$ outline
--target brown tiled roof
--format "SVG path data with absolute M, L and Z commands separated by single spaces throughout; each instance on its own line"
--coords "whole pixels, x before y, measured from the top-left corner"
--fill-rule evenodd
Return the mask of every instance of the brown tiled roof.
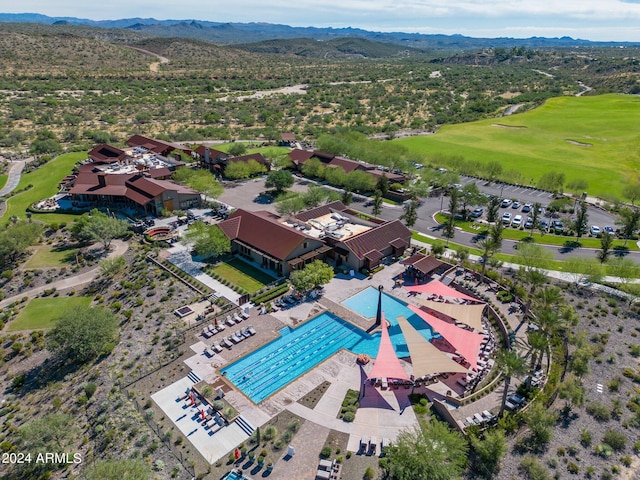
M 401 264 L 407 265 L 411 265 L 418 270 L 424 274 L 428 274 L 443 265 L 449 265 L 443 262 L 432 256 L 426 256 L 422 254 L 415 254 L 401 261 Z
M 129 199 L 140 205 L 144 205 L 152 201 L 153 197 L 150 198 L 143 194 L 131 188 L 127 188 L 124 196 Z
M 366 254 L 372 250 L 382 251 L 390 245 L 390 242 L 399 238 L 406 239 L 409 243 L 411 236 L 411 231 L 397 219 L 367 231 L 362 234 L 349 238 L 343 244 L 361 260 Z
M 331 161 L 335 156 L 335 155 L 330 153 L 319 151 L 314 151 L 312 157 L 316 157 L 317 158 L 324 163 L 327 163 Z
M 106 163 L 115 162 L 119 160 L 123 159 L 128 155 L 124 151 L 116 147 L 106 144 L 99 144 L 89 151 L 88 156 L 96 161 Z
M 162 168 L 158 168 L 150 169 L 148 172 L 151 178 L 156 179 L 162 177 L 166 177 L 171 175 L 171 171 L 168 168 L 164 167 L 160 167 Z
M 210 159 L 214 159 L 218 157 L 219 156 L 228 156 L 227 154 L 221 151 L 211 148 L 209 148 L 209 156 Z M 205 145 L 201 145 L 196 148 L 195 152 L 203 159 L 205 158 L 206 154 L 206 149 L 209 147 L 203 146 Z
M 399 238 L 393 240 L 390 242 L 390 245 L 396 248 L 405 248 L 409 245 L 408 244 L 407 240 Z
M 339 167 L 343 169 L 347 173 L 357 170 L 366 170 L 371 167 L 371 165 L 358 162 L 353 160 L 347 159 L 340 157 L 334 157 L 328 164 L 328 166 L 335 167 Z
M 406 176 L 402 175 L 391 172 L 384 171 L 376 169 L 368 169 L 367 173 L 377 178 L 384 176 L 386 176 L 391 183 L 404 183 L 406 180 Z
M 381 251 L 375 250 L 371 250 L 364 255 L 364 257 L 374 262 L 376 262 L 382 259 L 383 257 L 382 253 L 379 252 Z
M 296 165 L 303 164 L 310 158 L 313 156 L 313 152 L 308 151 L 299 149 L 293 149 L 288 155 L 289 159 Z
M 238 209 L 226 220 L 218 224 L 228 238 L 239 240 L 279 260 L 285 260 L 304 241 L 314 239 L 298 231 L 281 224 L 269 217 L 241 209 Z
M 149 195 L 147 196 L 155 197 L 162 194 L 166 190 L 165 186 L 159 184 L 160 181 L 152 179 L 138 175 L 136 175 L 130 179 L 128 183 L 130 187 L 131 187 L 142 193 Z
M 317 218 L 337 211 L 342 212 L 347 208 L 341 201 L 335 201 L 330 203 L 317 207 L 304 211 L 297 213 L 294 217 L 297 219 L 305 222 L 311 219 Z

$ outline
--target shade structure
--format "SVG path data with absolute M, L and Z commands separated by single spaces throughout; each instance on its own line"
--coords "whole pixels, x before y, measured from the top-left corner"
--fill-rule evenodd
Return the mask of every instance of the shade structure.
M 478 304 L 456 304 L 432 301 L 430 300 L 418 299 L 419 304 L 448 316 L 460 322 L 470 326 L 479 332 L 483 332 L 482 317 L 486 304 L 482 303 Z
M 401 315 L 396 318 L 404 337 L 408 347 L 413 367 L 413 373 L 416 378 L 428 375 L 432 375 L 442 373 L 468 373 L 467 369 L 454 361 L 427 340 Z
M 396 379 L 409 380 L 409 377 L 405 371 L 396 355 L 395 350 L 389 336 L 387 322 L 382 314 L 382 327 L 380 344 L 373 368 L 367 378 L 391 378 Z
M 477 358 L 480 346 L 484 338 L 484 335 L 473 332 L 442 320 L 412 305 L 407 306 L 418 315 L 449 342 L 470 364 L 473 369 L 477 370 Z
M 464 294 L 453 288 L 446 286 L 441 281 L 433 280 L 425 284 L 409 286 L 405 286 L 405 289 L 411 292 L 426 293 L 461 299 L 477 302 L 481 302 L 481 301 L 473 297 Z

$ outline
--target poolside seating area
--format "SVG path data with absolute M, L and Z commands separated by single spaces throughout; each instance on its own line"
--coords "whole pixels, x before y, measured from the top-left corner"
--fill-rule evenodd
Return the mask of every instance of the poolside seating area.
M 359 445 L 359 449 L 357 454 L 361 455 L 370 456 L 377 456 L 383 454 L 383 449 L 391 444 L 389 438 L 383 438 L 380 442 L 376 436 L 367 437 L 369 436 L 365 436 L 360 439 Z
M 476 413 L 471 416 L 466 417 L 463 423 L 464 426 L 482 426 L 488 424 L 496 419 L 496 416 L 492 414 L 487 410 L 485 410 L 480 413 Z
M 340 474 L 341 466 L 335 459 L 331 461 L 329 460 L 321 459 L 319 463 L 315 478 L 323 480 L 336 480 L 340 478 Z
M 225 330 L 227 328 L 222 324 L 221 323 L 217 325 L 211 324 L 203 328 L 201 334 L 204 338 L 210 338 L 218 333 L 219 333 Z
M 231 349 L 235 343 L 237 344 L 250 337 L 256 334 L 256 331 L 251 324 L 247 326 L 236 331 L 232 334 L 228 336 L 223 338 L 222 342 L 221 342 L 224 347 Z

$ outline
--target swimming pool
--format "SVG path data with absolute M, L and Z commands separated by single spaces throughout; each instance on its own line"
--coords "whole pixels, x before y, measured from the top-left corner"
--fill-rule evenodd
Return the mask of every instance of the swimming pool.
M 397 356 L 401 358 L 409 356 L 409 351 L 399 326 L 395 318 L 401 316 L 405 317 L 408 321 L 426 340 L 430 340 L 435 337 L 441 337 L 438 333 L 433 331 L 431 327 L 419 316 L 407 307 L 407 303 L 383 292 L 382 297 L 382 310 L 386 319 L 390 326 L 388 331 Z M 375 319 L 379 293 L 377 288 L 369 287 L 364 290 L 342 302 L 343 305 L 366 318 Z M 377 353 L 377 349 L 372 356 L 375 357 Z
M 343 348 L 358 353 L 366 353 L 375 358 L 379 344 L 379 333 L 372 336 L 328 312 L 324 312 L 316 317 L 289 331 L 280 330 L 282 336 L 222 369 L 221 373 L 255 403 L 259 403 Z

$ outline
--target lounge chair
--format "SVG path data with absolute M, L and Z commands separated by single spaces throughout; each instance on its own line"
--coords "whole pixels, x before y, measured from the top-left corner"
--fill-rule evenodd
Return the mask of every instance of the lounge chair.
M 201 334 L 206 338 L 209 338 L 211 335 L 211 333 L 207 327 L 204 327 Z
M 245 337 L 238 331 L 236 333 L 235 331 L 232 337 L 237 339 L 238 343 L 244 340 Z
M 235 344 L 239 343 L 241 340 L 238 339 L 235 333 L 228 337 L 229 340 Z
M 256 334 L 256 330 L 254 329 L 252 325 L 249 325 L 246 329 L 246 330 L 250 335 L 254 335 Z
M 369 446 L 369 437 L 364 436 L 360 440 L 359 451 L 358 453 L 366 454 L 368 450 Z
M 220 345 L 219 343 L 215 342 L 210 346 L 211 350 L 216 352 L 219 353 L 223 351 L 223 349 Z
M 243 319 L 247 320 L 250 316 L 249 314 L 243 311 L 240 311 L 240 315 Z
M 331 474 L 329 471 L 323 470 L 318 469 L 316 475 L 316 479 L 328 480 L 331 478 Z
M 222 345 L 230 349 L 231 348 L 233 347 L 233 343 L 230 342 L 232 341 L 229 341 L 228 337 L 226 337 L 221 341 Z
M 370 441 L 369 442 L 369 452 L 371 455 L 375 455 L 377 452 L 377 448 L 378 444 L 377 437 L 371 437 Z
M 224 324 L 220 323 L 216 328 L 217 328 L 218 332 L 221 332 L 226 329 L 226 326 Z
M 475 420 L 471 417 L 466 417 L 465 420 L 468 426 L 469 425 L 476 425 L 476 424 Z
M 473 416 L 473 417 L 477 424 L 481 424 L 485 422 L 485 420 L 481 414 L 477 413 L 476 412 Z
M 231 315 L 227 315 L 226 320 L 227 325 L 232 326 L 236 325 L 235 324 L 235 322 L 232 318 Z
M 381 383 L 381 388 L 383 389 L 387 389 L 388 387 L 388 385 L 387 378 L 382 378 Z
M 239 316 L 237 312 L 234 312 L 233 317 L 233 318 L 236 322 L 237 323 L 241 323 L 243 319 Z
M 483 417 L 488 421 L 492 420 L 494 417 L 488 410 L 484 410 L 482 413 Z
M 212 335 L 214 335 L 218 332 L 215 326 L 211 324 L 207 327 Z

